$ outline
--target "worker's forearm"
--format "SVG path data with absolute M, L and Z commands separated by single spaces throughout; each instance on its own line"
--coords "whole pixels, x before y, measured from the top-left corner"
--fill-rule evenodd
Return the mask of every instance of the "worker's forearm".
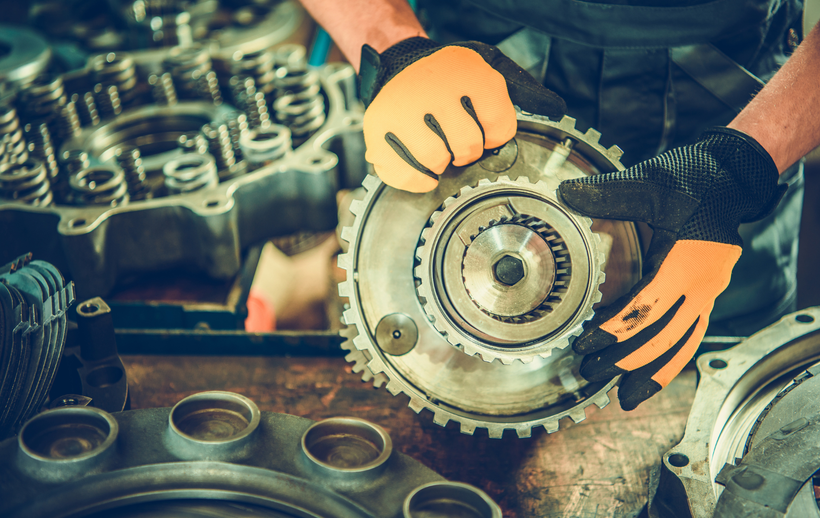
M 820 23 L 809 34 L 787 62 L 739 115 L 728 126 L 744 132 L 755 138 L 769 153 L 781 173 L 803 156 L 820 144 L 820 119 L 817 115 L 820 107 Z
M 358 72 L 362 46 L 367 43 L 380 53 L 399 41 L 416 36 L 427 36 L 406 0 L 300 0 L 314 18 L 329 34 L 351 64 Z

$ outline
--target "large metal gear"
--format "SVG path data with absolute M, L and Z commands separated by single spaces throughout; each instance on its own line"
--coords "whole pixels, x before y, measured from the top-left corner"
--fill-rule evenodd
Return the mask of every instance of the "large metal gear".
M 585 408 L 594 404 L 602 408 L 610 402 L 607 393 L 618 381 L 590 384 L 577 372 L 580 360 L 567 346 L 602 295 L 604 304 L 626 292 L 640 277 L 640 249 L 635 227 L 631 223 L 596 220 L 594 224 L 561 206 L 553 192 L 561 180 L 622 168 L 619 148 L 603 149 L 597 131 L 579 132 L 569 116 L 558 122 L 528 114 L 519 114 L 519 129 L 515 139 L 499 150 L 489 151 L 472 166 L 448 169 L 433 192 L 417 195 L 390 188 L 371 175 L 364 180 L 365 198 L 350 205 L 355 221 L 341 232 L 350 247 L 338 260 L 347 273 L 347 280 L 339 286 L 340 295 L 349 298 L 350 308 L 345 313 L 348 359 L 364 380 L 410 397 L 409 406 L 417 412 L 425 408 L 434 413 L 434 422 L 444 427 L 450 420 L 459 422 L 462 433 L 473 434 L 476 428 L 487 428 L 490 437 L 500 438 L 506 429 L 514 429 L 519 437 L 530 437 L 533 427 L 544 426 L 548 432 L 556 432 L 565 416 L 578 423 L 586 417 Z M 492 271 L 515 289 L 517 275 L 540 278 L 550 289 L 521 289 L 526 298 L 505 309 L 486 301 L 474 282 L 473 273 L 481 273 L 485 287 Z M 491 253 L 473 254 L 468 246 L 488 239 L 484 235 L 534 245 L 532 252 L 505 245 Z M 508 333 L 506 342 L 492 342 L 478 332 L 475 315 L 482 325 L 495 322 Z M 460 285 L 463 300 L 448 307 L 449 289 L 441 273 L 449 267 L 451 284 Z M 513 257 L 509 271 L 499 273 L 497 262 L 505 256 Z M 540 270 L 536 255 L 553 262 Z M 474 310 L 467 319 L 461 312 L 465 306 Z M 608 280 L 598 291 L 605 267 Z M 447 236 L 455 236 L 449 254 Z M 458 328 L 454 324 L 453 315 L 461 315 Z M 566 312 L 554 310 L 566 304 Z

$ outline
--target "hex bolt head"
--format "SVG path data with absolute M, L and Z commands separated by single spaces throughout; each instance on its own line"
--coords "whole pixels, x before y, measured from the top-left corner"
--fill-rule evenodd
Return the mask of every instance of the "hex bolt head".
M 509 286 L 513 286 L 523 279 L 525 275 L 523 261 L 520 259 L 509 255 L 505 255 L 494 264 L 493 269 L 496 279 L 503 284 Z

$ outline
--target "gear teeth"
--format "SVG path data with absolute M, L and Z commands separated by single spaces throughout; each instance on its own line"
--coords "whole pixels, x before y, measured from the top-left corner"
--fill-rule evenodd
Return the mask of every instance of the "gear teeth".
M 450 197 L 446 199 L 445 199 L 442 205 L 445 209 L 450 205 L 455 202 L 455 198 L 454 197 Z
M 575 129 L 576 119 L 565 115 L 558 124 L 559 129 L 563 130 L 569 133 L 574 133 Z
M 531 427 L 527 426 L 520 426 L 515 428 L 516 433 L 519 439 L 530 438 L 531 438 L 532 434 L 532 432 Z
M 350 297 L 352 296 L 352 292 L 351 287 L 347 282 L 342 282 L 344 283 L 339 283 L 337 287 L 339 296 L 344 298 L 346 297 Z
M 403 392 L 401 384 L 395 380 L 389 380 L 384 388 L 394 396 L 395 396 Z M 424 407 L 422 403 L 411 397 L 410 406 L 412 408 L 418 413 Z M 413 408 L 414 401 L 418 408 L 419 409 Z
M 603 409 L 611 403 L 608 393 L 602 393 L 592 399 L 592 403 L 599 407 L 597 408 Z
M 410 408 L 418 414 L 426 407 L 423 402 L 417 398 L 411 396 L 410 400 L 408 404 L 409 408 Z M 390 390 L 390 384 L 388 384 L 387 389 Z
M 520 176 L 515 181 L 523 184 L 533 184 L 528 177 L 524 176 Z M 534 183 L 536 184 L 543 183 L 542 181 L 538 181 Z
M 346 242 L 351 243 L 355 242 L 356 237 L 356 233 L 353 227 L 344 227 L 340 234 L 340 239 Z
M 504 429 L 506 429 L 502 426 L 491 425 L 487 427 L 488 431 L 489 438 L 494 439 L 500 439 L 503 437 Z
M 368 174 L 362 182 L 362 186 L 368 191 L 373 191 L 383 184 L 382 183 L 381 180 L 376 176 Z
M 436 410 L 434 413 L 433 422 L 439 426 L 446 427 L 450 420 L 448 416 L 442 411 Z
M 343 312 L 343 317 L 345 324 L 350 325 L 354 324 L 356 321 L 356 311 L 352 308 Z
M 352 340 L 353 344 L 357 350 L 363 351 L 368 349 L 369 343 L 368 339 L 364 334 L 360 334 Z
M 585 409 L 577 407 L 569 411 L 568 415 L 571 420 L 576 424 L 581 422 L 585 420 L 586 416 Z
M 352 200 L 348 210 L 354 215 L 358 217 L 364 213 L 365 204 L 360 200 Z
M 549 420 L 543 423 L 543 425 L 546 431 L 551 434 L 556 432 L 560 429 L 560 425 L 558 420 L 556 419 L 554 420 Z
M 372 357 L 367 364 L 368 369 L 375 375 L 385 372 L 385 366 L 383 361 L 378 357 Z
M 491 184 L 490 180 L 485 178 L 485 179 L 480 179 L 477 185 L 480 186 L 490 185 Z M 465 191 L 463 187 L 461 192 L 460 190 L 460 194 L 464 194 Z M 498 177 L 498 180 L 502 180 L 500 179 L 505 178 L 507 177 Z
M 460 423 L 460 432 L 463 434 L 469 435 L 473 435 L 477 426 L 473 423 L 464 421 Z
M 518 358 L 501 357 L 497 359 L 499 360 L 501 364 L 506 365 L 510 365 L 517 361 L 522 361 L 524 364 L 523 360 Z M 485 361 L 491 362 L 496 359 L 493 355 L 489 359 L 482 355 L 482 359 Z M 533 358 L 529 358 L 530 363 Z
M 350 281 L 351 274 L 352 258 L 352 254 L 349 252 L 345 253 L 337 255 L 337 266 L 342 269 L 346 270 L 348 273 L 348 281 Z
M 587 143 L 594 144 L 598 144 L 601 136 L 601 133 L 594 129 L 591 128 L 587 130 L 584 136 Z
M 607 157 L 614 161 L 619 161 L 623 155 L 623 151 L 617 145 L 613 145 L 613 146 L 606 150 Z
M 434 211 L 430 216 L 429 221 L 431 224 L 435 223 L 435 222 L 440 216 L 442 214 L 441 211 Z

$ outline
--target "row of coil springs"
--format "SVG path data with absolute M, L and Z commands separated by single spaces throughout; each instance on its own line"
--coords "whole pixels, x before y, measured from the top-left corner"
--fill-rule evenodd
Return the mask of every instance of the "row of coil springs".
M 304 46 L 288 45 L 249 54 L 237 53 L 228 60 L 213 61 L 205 47 L 193 45 L 174 49 L 162 63 L 162 70 L 149 76 L 142 87 L 133 58 L 125 52 L 111 52 L 93 57 L 88 63 L 86 83 L 69 91 L 61 76 L 43 75 L 21 91 L 13 101 L 0 106 L 0 198 L 43 206 L 53 203 L 115 206 L 160 195 L 189 192 L 224 180 L 254 169 L 269 161 L 278 159 L 311 136 L 325 121 L 325 100 L 317 72 L 307 69 Z M 112 163 L 92 168 L 87 153 L 72 149 L 58 156 L 60 145 L 78 136 L 84 128 L 93 127 L 121 114 L 123 110 L 145 101 L 160 105 L 173 105 L 182 100 L 205 100 L 217 105 L 223 104 L 223 94 L 241 113 L 204 126 L 197 133 L 181 135 L 179 145 L 184 154 L 191 152 L 201 158 L 181 157 L 163 167 L 164 185 L 150 187 L 139 149 L 129 145 L 117 146 Z

